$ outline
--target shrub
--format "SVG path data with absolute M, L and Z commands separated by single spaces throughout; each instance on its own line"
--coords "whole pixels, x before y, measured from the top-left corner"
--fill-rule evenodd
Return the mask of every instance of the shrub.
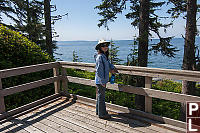
M 40 47 L 36 44 L 28 40 L 25 36 L 2 25 L 0 25 L 0 70 L 5 69 L 24 66 L 49 62 L 54 61 L 48 54 L 42 51 Z M 5 101 L 7 110 L 9 110 L 36 100 L 49 95 L 53 93 L 53 84 L 51 85 L 44 86 L 37 88 L 8 96 L 5 97 Z M 41 79 L 52 76 L 52 71 L 48 70 L 45 71 L 32 73 L 29 74 L 16 76 L 3 79 L 2 80 L 3 88 L 8 88 L 8 87 L 17 85 Z
M 29 65 L 47 62 L 54 61 L 47 55 L 49 54 L 44 53 L 38 45 L 33 42 L 29 41 L 26 37 L 18 32 L 14 31 L 11 30 L 4 26 L 0 25 L 0 60 L 0 69 L 4 69 L 16 67 Z

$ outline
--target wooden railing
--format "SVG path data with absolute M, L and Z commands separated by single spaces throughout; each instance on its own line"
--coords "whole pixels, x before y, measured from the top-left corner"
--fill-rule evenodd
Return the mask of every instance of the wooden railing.
M 66 69 L 62 69 L 62 75 L 59 74 L 59 70 L 60 66 L 59 62 L 53 62 L 51 63 L 47 63 L 34 65 L 22 67 L 14 68 L 10 69 L 0 70 L 0 110 L 1 116 L 0 114 L 0 119 L 13 114 L 19 113 L 19 112 L 27 109 L 43 102 L 43 101 L 47 101 L 58 96 L 60 92 L 60 81 L 64 79 L 63 76 L 65 76 L 66 71 L 64 70 Z M 9 112 L 4 112 L 6 111 L 5 108 L 4 97 L 12 94 L 39 87 L 44 85 L 51 84 L 49 83 L 54 83 L 55 89 L 55 95 L 49 97 L 45 99 L 40 100 L 34 103 L 26 105 L 22 107 L 20 107 Z M 43 71 L 43 70 L 47 70 L 49 69 L 53 69 L 54 76 L 48 78 L 35 81 L 28 83 L 23 84 L 7 88 L 3 88 L 2 83 L 2 79 L 14 76 L 36 72 Z M 63 88 L 66 88 L 65 81 L 63 83 Z
M 67 94 L 68 82 L 78 83 L 80 84 L 92 86 L 96 86 L 94 80 L 87 79 L 69 76 L 68 77 L 65 68 L 71 68 L 78 69 L 95 72 L 95 63 L 66 62 L 55 62 L 53 63 L 47 63 L 16 68 L 3 70 L 0 70 L 0 113 L 5 115 L 5 108 L 4 97 L 15 93 L 20 92 L 34 88 L 44 85 L 49 84 L 54 82 L 55 90 L 55 95 L 51 99 L 61 94 L 61 90 L 60 81 L 62 81 L 62 87 L 65 94 Z M 137 87 L 129 85 L 113 84 L 107 83 L 107 89 L 126 92 L 145 96 L 145 112 L 150 113 L 152 112 L 152 97 L 162 99 L 183 103 L 187 101 L 200 101 L 200 97 L 182 94 L 151 89 L 152 82 L 152 78 L 155 77 L 171 79 L 180 80 L 184 80 L 191 81 L 200 82 L 200 72 L 194 71 L 179 70 L 154 68 L 140 67 L 131 66 L 115 65 L 119 72 L 119 73 L 133 75 L 145 76 L 145 87 Z M 46 70 L 53 69 L 55 76 L 44 79 L 12 87 L 7 88 L 3 88 L 2 85 L 1 79 L 4 78 L 30 73 Z M 7 113 L 7 116 L 12 115 L 31 107 L 41 102 L 40 100 L 39 102 L 30 104 L 26 106 Z M 1 115 L 0 115 L 0 119 L 6 117 Z M 61 68 L 61 75 L 59 72 Z
M 133 75 L 145 76 L 145 88 L 141 87 L 129 86 L 131 85 L 112 84 L 108 83 L 107 85 L 107 89 L 126 92 L 145 96 L 145 112 L 147 112 L 151 113 L 152 111 L 152 97 L 172 101 L 179 102 L 183 103 L 187 101 L 200 101 L 200 97 L 183 94 L 171 92 L 163 91 L 152 89 L 151 88 L 152 82 L 152 78 L 154 77 L 171 79 L 180 80 L 184 80 L 191 81 L 200 82 L 200 72 L 196 71 L 179 70 L 169 69 L 149 68 L 145 67 L 127 66 L 120 65 L 116 65 L 114 66 L 118 69 L 119 73 Z M 70 62 L 60 62 L 61 67 L 64 68 L 72 68 L 85 70 L 90 71 L 95 71 L 95 65 L 94 63 L 90 63 Z M 94 80 L 91 80 L 87 79 L 68 76 L 67 77 L 69 81 L 70 82 L 77 83 L 86 85 L 95 86 L 96 86 Z

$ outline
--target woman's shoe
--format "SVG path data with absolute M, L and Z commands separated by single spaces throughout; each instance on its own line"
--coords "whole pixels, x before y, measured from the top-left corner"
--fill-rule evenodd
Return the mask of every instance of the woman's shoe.
M 106 111 L 106 114 L 108 114 L 108 111 Z M 96 114 L 97 115 L 98 115 L 97 111 Z
M 98 117 L 101 119 L 105 119 L 106 120 L 111 118 L 111 115 L 107 114 L 108 115 L 100 116 Z

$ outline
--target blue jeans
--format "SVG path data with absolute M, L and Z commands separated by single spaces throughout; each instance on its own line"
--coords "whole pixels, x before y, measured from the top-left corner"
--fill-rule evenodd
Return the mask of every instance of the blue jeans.
M 101 117 L 102 116 L 107 115 L 108 114 L 106 110 L 105 99 L 105 92 L 106 88 L 99 84 L 95 84 L 97 85 L 98 93 L 98 95 L 96 105 L 96 114 Z

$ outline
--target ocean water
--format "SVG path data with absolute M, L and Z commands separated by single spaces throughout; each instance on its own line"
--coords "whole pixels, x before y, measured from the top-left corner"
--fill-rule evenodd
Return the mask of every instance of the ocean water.
M 82 57 L 82 62 L 95 63 L 94 59 L 94 55 L 96 52 L 95 47 L 97 43 L 97 41 L 61 41 L 57 42 L 58 49 L 55 52 L 63 55 L 59 55 L 55 54 L 55 57 L 59 59 L 56 60 L 68 61 L 72 61 L 73 57 L 73 50 L 75 50 L 77 54 L 81 59 Z M 149 54 L 148 61 L 148 67 L 157 68 L 177 69 L 181 69 L 182 64 L 183 60 L 184 48 L 184 39 L 182 38 L 174 38 L 173 40 L 172 38 L 171 44 L 177 48 L 178 52 L 176 52 L 175 58 L 170 58 L 166 56 L 163 56 L 161 53 L 155 54 L 152 52 L 150 56 Z M 115 40 L 117 41 L 113 41 L 117 47 L 118 46 L 119 46 L 118 50 L 119 50 L 118 54 L 118 58 L 122 59 L 123 61 L 119 63 L 123 63 L 127 61 L 127 55 L 132 52 L 129 50 L 133 47 L 129 44 L 133 44 L 133 40 Z M 152 39 L 149 44 L 151 44 L 159 42 L 159 40 L 157 39 Z M 200 38 L 196 38 L 196 45 L 200 47 Z

